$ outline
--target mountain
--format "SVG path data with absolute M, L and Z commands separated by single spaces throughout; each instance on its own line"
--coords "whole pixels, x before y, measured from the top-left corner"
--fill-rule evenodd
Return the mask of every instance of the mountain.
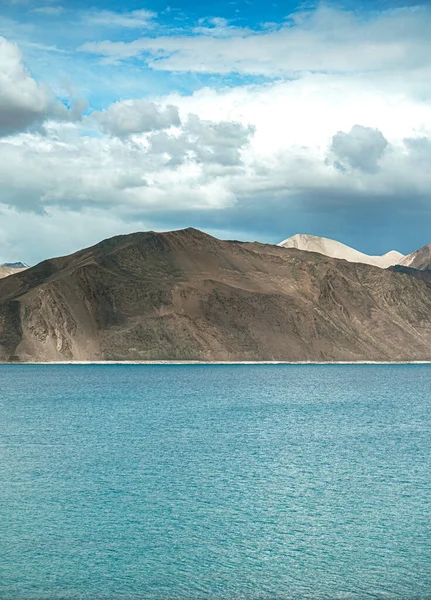
M 27 268 L 30 266 L 22 262 L 14 262 L 12 263 L 4 263 L 0 266 L 16 269 L 22 269 Z
M 406 267 L 419 270 L 431 270 L 431 244 L 428 244 L 418 250 L 413 252 L 405 257 L 399 264 Z
M 25 269 L 29 267 L 23 263 L 19 262 L 16 263 L 5 263 L 1 265 L 0 266 L 0 278 L 3 278 L 16 273 Z
M 311 252 L 316 252 L 331 257 L 339 259 L 343 259 L 350 262 L 366 264 L 376 266 L 380 268 L 387 268 L 400 262 L 405 257 L 400 253 L 393 250 L 381 256 L 371 256 L 363 253 L 337 241 L 322 237 L 315 236 L 307 234 L 297 234 L 279 243 L 278 245 L 287 248 L 295 248 Z
M 263 244 L 222 241 L 193 229 L 165 233 L 147 232 L 115 237 L 69 256 L 48 260 L 0 281 L 0 361 L 97 360 L 287 360 L 291 361 L 348 360 L 420 360 L 431 359 L 431 287 L 429 282 L 406 274 L 333 259 L 314 253 Z

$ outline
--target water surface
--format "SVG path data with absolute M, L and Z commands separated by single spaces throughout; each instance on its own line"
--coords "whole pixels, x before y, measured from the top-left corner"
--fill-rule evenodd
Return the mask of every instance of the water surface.
M 385 599 L 420 600 L 431 598 L 431 432 L 430 415 L 431 365 L 373 365 L 303 366 L 281 365 L 163 365 L 23 366 L 0 366 L 0 599 L 5 600 L 116 599 L 198 600 L 268 599 L 279 600 Z

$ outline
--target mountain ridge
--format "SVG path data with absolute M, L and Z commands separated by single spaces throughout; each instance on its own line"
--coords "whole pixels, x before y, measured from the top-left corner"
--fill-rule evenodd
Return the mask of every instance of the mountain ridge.
M 1 265 L 0 266 L 17 269 L 22 269 L 27 268 L 30 266 L 20 261 L 17 262 L 13 262 L 9 263 L 8 262 L 4 263 Z
M 397 251 L 393 250 L 379 256 L 374 256 L 368 255 L 342 243 L 329 238 L 307 234 L 296 234 L 278 243 L 279 246 L 287 248 L 295 248 L 306 251 L 316 252 L 334 258 L 345 260 L 352 262 L 367 264 L 382 268 L 387 268 L 399 263 L 405 258 L 403 254 Z
M 143 232 L 111 238 L 67 256 L 50 259 L 0 281 L 0 361 L 171 360 L 235 361 L 258 360 L 310 361 L 425 360 L 431 359 L 431 289 L 430 282 L 405 273 L 339 260 L 315 253 L 255 242 L 247 243 L 220 240 L 193 228 L 165 233 Z
M 8 276 L 13 275 L 23 270 L 28 268 L 28 266 L 23 263 L 19 262 L 20 263 L 8 263 L 0 264 L 0 279 Z
M 404 257 L 404 258 L 399 264 L 403 266 L 423 271 L 427 270 L 431 270 L 431 244 L 428 244 L 415 251 Z

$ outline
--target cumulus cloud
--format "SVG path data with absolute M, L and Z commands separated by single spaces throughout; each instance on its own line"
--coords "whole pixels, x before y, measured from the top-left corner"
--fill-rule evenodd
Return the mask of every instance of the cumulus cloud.
M 22 54 L 18 46 L 0 36 L 0 136 L 8 135 L 25 130 L 33 126 L 39 125 L 46 120 L 52 118 L 60 120 L 74 120 L 79 118 L 85 105 L 82 101 L 73 102 L 70 109 L 60 102 L 46 86 L 40 84 L 33 78 L 24 65 Z
M 431 172 L 424 168 L 431 131 L 425 130 L 431 117 L 429 104 L 394 92 L 378 93 L 374 83 L 328 75 L 309 75 L 298 80 L 220 90 L 204 89 L 187 96 L 173 94 L 159 99 L 117 103 L 88 117 L 82 124 L 49 121 L 43 136 L 35 132 L 10 136 L 0 141 L 0 176 L 3 202 L 26 211 L 42 212 L 50 207 L 81 210 L 103 207 L 122 215 L 173 226 L 189 225 L 201 215 L 201 225 L 211 219 L 239 223 L 241 214 L 247 230 L 269 221 L 265 215 L 269 206 L 281 216 L 271 220 L 271 228 L 282 227 L 288 211 L 300 207 L 338 206 L 350 199 L 353 206 L 377 197 L 396 203 L 403 193 L 412 199 L 429 196 Z M 335 158 L 346 167 L 343 173 L 325 161 L 335 136 Z M 169 105 L 173 108 L 169 119 L 164 112 Z M 169 215 L 176 215 L 176 222 L 169 221 Z M 95 124 L 103 130 L 95 135 Z M 376 164 L 381 166 L 378 171 L 371 172 Z
M 31 125 L 42 121 L 50 110 L 51 99 L 46 89 L 38 85 L 23 65 L 21 52 L 17 46 L 0 37 L 0 136 L 24 129 Z
M 141 133 L 166 129 L 170 127 L 180 125 L 180 120 L 177 107 L 170 105 L 163 107 L 153 102 L 145 100 L 128 101 L 116 102 L 103 111 L 93 112 L 92 119 L 96 120 L 100 125 L 104 132 L 120 137 Z
M 429 169 L 431 165 L 431 139 L 424 136 L 417 137 L 409 137 L 404 139 L 403 141 L 408 151 L 410 158 L 420 164 L 420 165 Z
M 354 125 L 348 134 L 340 131 L 333 136 L 332 140 L 331 149 L 337 160 L 335 165 L 343 171 L 346 165 L 354 169 L 358 169 L 369 173 L 373 173 L 377 171 L 379 167 L 379 162 L 388 146 L 388 142 L 381 132 L 377 129 L 360 125 Z
M 202 119 L 197 114 L 189 114 L 181 120 L 178 107 L 169 103 L 164 106 L 155 102 L 143 100 L 115 102 L 105 110 L 92 113 L 88 121 L 95 121 L 105 133 L 120 138 L 134 137 L 134 143 L 149 155 L 165 157 L 170 167 L 178 166 L 187 161 L 199 164 L 216 164 L 222 167 L 235 167 L 241 165 L 241 149 L 246 146 L 254 132 L 254 127 L 234 121 L 218 121 Z
M 80 123 L 65 122 L 65 118 L 45 107 L 30 123 L 46 118 L 43 131 L 33 128 L 0 139 L 0 175 L 3 205 L 18 207 L 34 223 L 44 219 L 67 232 L 67 220 L 79 224 L 71 215 L 83 213 L 93 224 L 84 230 L 89 243 L 95 241 L 98 215 L 107 210 L 112 218 L 106 227 L 101 226 L 98 238 L 134 227 L 167 229 L 191 225 L 214 231 L 229 231 L 229 237 L 262 239 L 275 242 L 324 221 L 330 229 L 315 229 L 315 233 L 337 237 L 334 222 L 343 225 L 363 219 L 371 223 L 386 222 L 389 215 L 423 210 L 421 222 L 431 224 L 431 112 L 430 13 L 425 9 L 393 11 L 359 17 L 352 13 L 321 8 L 313 13 L 292 16 L 284 25 L 252 32 L 235 28 L 223 19 L 202 21 L 191 35 L 146 38 L 113 46 L 108 42 L 106 57 L 140 56 L 156 69 L 257 73 L 281 78 L 247 85 L 234 85 L 206 87 L 189 94 L 172 93 L 157 97 L 123 100 L 93 112 Z M 112 86 L 123 99 L 129 92 L 123 78 L 136 79 L 136 60 L 130 72 L 126 63 L 118 71 L 102 62 L 95 68 L 113 75 Z M 74 249 L 87 242 L 76 238 Z M 15 258 L 32 262 L 27 254 Z M 9 225 L 17 217 L 8 212 Z M 39 92 L 44 87 L 33 82 Z
M 115 206 L 124 212 L 146 214 L 155 210 L 169 210 L 175 207 L 185 211 L 200 208 L 220 208 L 235 201 L 234 195 L 225 181 L 230 174 L 229 168 L 223 173 L 223 165 L 220 165 L 219 177 L 214 177 L 206 170 L 206 164 L 192 157 L 172 165 L 169 155 L 155 150 L 144 135 L 141 139 L 92 137 L 80 135 L 76 125 L 50 126 L 45 137 L 35 133 L 6 138 L 0 145 L 0 179 L 3 185 L 2 192 L 3 202 L 18 207 L 22 210 L 39 211 L 52 205 L 74 206 L 78 209 L 88 206 Z
M 191 141 L 190 148 L 194 151 L 197 161 L 204 163 L 215 163 L 224 166 L 229 166 L 233 167 L 242 164 L 240 151 L 248 142 L 254 131 L 253 126 L 245 126 L 240 123 L 230 122 L 225 122 L 213 123 L 208 121 L 204 121 L 195 115 L 191 115 L 188 121 L 186 131 Z
M 223 167 L 233 167 L 241 165 L 241 150 L 249 141 L 255 129 L 237 122 L 215 122 L 201 119 L 196 115 L 190 114 L 180 133 L 170 133 L 162 132 L 149 137 L 149 142 L 151 151 L 158 154 L 168 154 L 170 165 L 179 165 L 187 159 L 197 163 L 212 164 L 217 164 Z

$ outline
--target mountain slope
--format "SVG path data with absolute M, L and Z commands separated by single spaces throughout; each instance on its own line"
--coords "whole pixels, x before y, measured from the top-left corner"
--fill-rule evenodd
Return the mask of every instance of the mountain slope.
M 29 267 L 26 267 L 28 266 L 21 263 L 6 263 L 2 265 L 0 265 L 0 278 L 3 278 L 17 273 Z
M 158 234 L 150 232 L 115 237 L 72 255 L 47 261 L 0 281 L 0 360 L 138 360 L 161 359 L 237 360 L 408 360 L 431 359 L 431 288 L 427 282 L 405 274 L 332 259 L 318 254 L 268 245 L 222 241 L 192 229 Z
M 19 261 L 20 262 L 4 263 L 0 266 L 7 267 L 17 269 L 24 269 L 29 267 L 29 265 Z
M 346 261 L 372 265 L 381 268 L 385 268 L 397 264 L 403 259 L 404 255 L 396 251 L 391 251 L 381 256 L 371 256 L 363 253 L 337 241 L 322 237 L 305 234 L 297 234 L 279 243 L 278 245 L 287 248 L 296 248 L 302 250 L 319 253 L 334 258 L 348 260 Z
M 431 244 L 428 244 L 406 256 L 399 264 L 406 267 L 419 270 L 431 270 Z

